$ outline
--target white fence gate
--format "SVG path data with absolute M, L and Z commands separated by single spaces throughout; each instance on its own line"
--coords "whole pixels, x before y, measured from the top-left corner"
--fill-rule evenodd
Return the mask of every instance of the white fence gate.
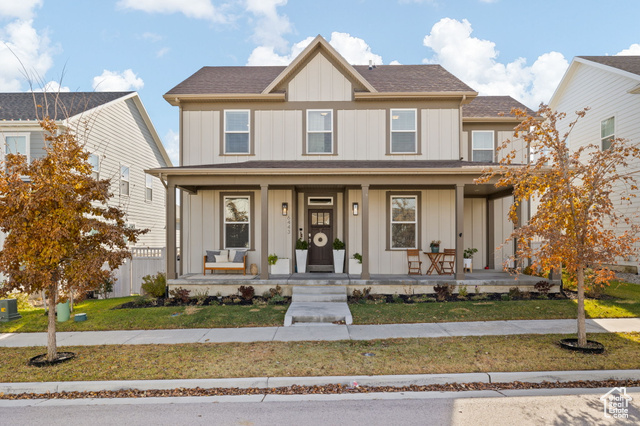
M 131 248 L 132 257 L 124 262 L 120 268 L 114 271 L 116 280 L 114 284 L 113 293 L 113 297 L 119 297 L 128 296 L 132 294 L 141 294 L 142 277 L 149 275 L 154 275 L 160 272 L 166 273 L 166 248 L 145 248 Z

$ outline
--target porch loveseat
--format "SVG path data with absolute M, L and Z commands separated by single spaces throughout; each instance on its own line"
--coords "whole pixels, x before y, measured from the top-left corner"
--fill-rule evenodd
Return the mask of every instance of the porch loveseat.
M 207 270 L 213 271 L 218 270 L 242 270 L 243 274 L 246 275 L 246 262 L 247 250 L 236 250 L 230 249 L 228 250 L 213 250 L 211 251 L 207 250 L 203 260 L 203 274 L 206 274 Z

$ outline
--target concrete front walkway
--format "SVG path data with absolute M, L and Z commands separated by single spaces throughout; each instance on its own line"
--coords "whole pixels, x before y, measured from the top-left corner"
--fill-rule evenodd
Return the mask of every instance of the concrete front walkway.
M 276 341 L 309 341 L 368 340 L 392 338 L 422 338 L 456 336 L 505 335 L 530 334 L 569 334 L 576 333 L 576 319 L 563 319 L 561 320 L 524 320 L 502 321 L 367 325 L 311 325 L 280 327 L 226 328 L 206 329 L 144 330 L 57 332 L 57 342 L 59 346 L 112 345 L 203 343 Z M 622 332 L 640 332 L 640 318 L 621 318 L 619 319 L 587 319 L 587 333 Z M 0 337 L 0 347 L 13 347 L 46 346 L 47 333 L 2 333 Z

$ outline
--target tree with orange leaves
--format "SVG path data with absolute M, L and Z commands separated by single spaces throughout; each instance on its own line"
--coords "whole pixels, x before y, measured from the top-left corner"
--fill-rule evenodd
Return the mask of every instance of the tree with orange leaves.
M 7 234 L 0 255 L 0 271 L 9 278 L 0 287 L 0 296 L 14 290 L 30 294 L 44 291 L 49 305 L 47 359 L 50 363 L 57 359 L 55 306 L 60 301 L 67 299 L 71 291 L 83 292 L 94 288 L 110 276 L 112 270 L 120 266 L 130 254 L 126 244 L 136 242 L 139 235 L 147 231 L 128 228 L 124 220 L 125 213 L 118 208 L 108 206 L 110 179 L 96 180 L 92 177 L 92 165 L 88 162 L 89 154 L 71 130 L 57 127 L 55 120 L 45 118 L 39 123 L 45 134 L 46 156 L 28 162 L 24 155 L 8 154 L 4 165 L 0 170 L 0 230 Z
M 516 255 L 510 260 L 517 260 L 518 272 L 524 259 L 531 259 L 533 269 L 546 274 L 562 265 L 570 276 L 577 282 L 578 306 L 577 328 L 578 346 L 585 347 L 587 343 L 584 302 L 586 268 L 593 268 L 595 283 L 608 283 L 615 275 L 606 265 L 615 264 L 617 258 L 633 255 L 639 229 L 630 219 L 615 209 L 615 202 L 631 203 L 637 188 L 635 179 L 627 169 L 632 162 L 640 161 L 640 150 L 637 144 L 618 138 L 611 141 L 611 146 L 605 150 L 594 144 L 584 145 L 571 153 L 567 140 L 576 123 L 587 114 L 588 108 L 576 112 L 576 118 L 569 124 L 567 132 L 561 135 L 556 127 L 559 121 L 566 118 L 566 114 L 553 111 L 547 105 L 541 105 L 536 117 L 530 116 L 523 110 L 515 109 L 511 112 L 521 120 L 514 133 L 514 138 L 520 138 L 532 155 L 529 164 L 515 165 L 516 152 L 512 140 L 507 140 L 499 148 L 507 153 L 500 162 L 500 166 L 488 170 L 476 183 L 487 183 L 497 176 L 496 186 L 513 188 L 514 202 L 509 211 L 509 220 L 518 225 L 518 205 L 532 199 L 539 202 L 529 221 L 516 227 L 509 238 L 517 240 Z M 615 228 L 626 223 L 627 229 L 622 232 Z M 618 185 L 626 188 L 624 193 L 616 192 Z

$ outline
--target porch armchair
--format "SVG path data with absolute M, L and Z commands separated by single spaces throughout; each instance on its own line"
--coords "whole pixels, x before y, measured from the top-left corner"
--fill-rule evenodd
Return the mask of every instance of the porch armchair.
M 422 262 L 420 259 L 420 253 L 418 249 L 407 249 L 408 270 L 408 274 L 415 274 L 420 275 L 422 274 L 421 269 Z
M 455 267 L 456 253 L 456 249 L 444 249 L 443 257 L 440 263 L 442 274 L 454 274 L 455 272 L 454 265 Z

